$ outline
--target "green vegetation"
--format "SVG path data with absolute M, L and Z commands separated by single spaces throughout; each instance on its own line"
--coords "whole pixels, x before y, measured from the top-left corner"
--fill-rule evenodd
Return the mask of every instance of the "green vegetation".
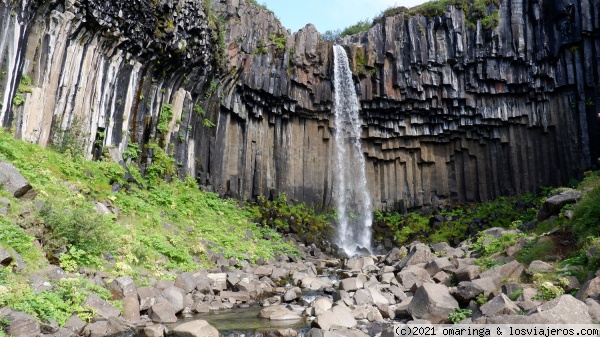
M 517 197 L 501 197 L 489 202 L 474 204 L 456 205 L 449 208 L 426 215 L 413 212 L 405 214 L 376 211 L 374 217 L 375 239 L 381 240 L 385 237 L 390 237 L 389 232 L 394 233 L 396 243 L 403 244 L 416 240 L 424 242 L 447 242 L 451 244 L 457 244 L 481 230 L 493 227 L 512 228 L 519 224 L 534 220 L 537 213 L 537 207 L 542 197 L 529 194 L 525 194 Z M 430 223 L 430 218 L 437 215 L 444 220 L 434 225 Z
M 284 193 L 271 201 L 259 195 L 256 203 L 250 207 L 253 218 L 263 226 L 287 233 L 292 232 L 303 236 L 312 241 L 322 238 L 326 238 L 330 237 L 332 229 L 330 225 L 334 215 L 331 212 L 323 214 L 319 214 L 312 208 L 308 207 L 303 203 L 293 203 L 288 200 L 286 194 Z
M 253 262 L 260 258 L 268 259 L 277 254 L 294 254 L 295 250 L 270 228 L 262 228 L 251 221 L 252 213 L 239 207 L 235 201 L 221 199 L 217 195 L 200 191 L 194 178 L 165 182 L 164 178 L 176 175 L 174 160 L 155 144 L 148 145 L 153 152 L 153 163 L 146 169 L 146 177 L 142 177 L 135 164 L 127 167 L 139 184 L 130 186 L 123 178 L 125 171 L 119 164 L 106 161 L 91 162 L 69 152 L 65 154 L 14 139 L 7 132 L 0 132 L 0 158 L 12 162 L 29 181 L 38 193 L 38 198 L 44 205 L 38 212 L 30 202 L 13 201 L 8 217 L 0 218 L 0 244 L 15 249 L 31 267 L 48 263 L 33 242 L 37 238 L 48 256 L 54 256 L 56 248 L 65 247 L 67 252 L 55 258 L 68 270 L 77 271 L 82 267 L 94 267 L 118 275 L 127 274 L 137 278 L 165 276 L 170 270 L 192 270 L 211 266 L 208 258 L 211 253 L 222 253 L 228 258 L 247 259 Z M 101 215 L 93 208 L 98 200 L 118 208 L 119 215 Z M 101 258 L 101 253 L 110 253 L 116 262 L 113 268 Z M 111 192 L 114 183 L 130 187 L 117 192 Z M 269 240 L 262 239 L 265 233 L 273 238 Z M 23 218 L 22 211 L 30 215 Z
M 0 287 L 0 307 L 8 306 L 16 310 L 23 311 L 41 320 L 48 322 L 54 319 L 60 326 L 64 325 L 69 317 L 74 313 L 78 315 L 82 320 L 89 322 L 94 315 L 93 309 L 82 305 L 89 295 L 93 294 L 108 301 L 112 295 L 109 291 L 101 287 L 91 283 L 82 278 L 66 278 L 57 282 L 52 290 L 48 290 L 36 293 L 26 284 L 21 282 L 19 278 L 9 275 L 2 280 Z M 117 307 L 123 306 L 115 302 Z
M 574 207 L 574 211 L 573 224 L 572 229 L 578 237 L 581 244 L 587 244 L 592 241 L 594 237 L 600 237 L 600 208 L 600 171 L 597 171 L 588 173 L 580 187 L 583 189 L 591 188 L 584 199 Z
M 533 275 L 533 282 L 537 289 L 537 295 L 532 299 L 542 299 L 547 301 L 555 298 L 560 296 L 564 294 L 564 287 L 568 286 L 569 283 L 568 280 L 563 277 L 557 277 L 552 274 L 541 273 L 537 273 Z
M 255 54 L 259 55 L 263 55 L 268 53 L 268 51 L 262 40 L 259 40 L 257 44 L 257 46 L 254 52 Z
M 285 50 L 285 46 L 287 41 L 285 37 L 286 36 L 278 36 L 274 34 L 272 34 L 269 36 L 269 40 L 276 45 L 276 49 L 281 51 Z
M 161 110 L 157 124 L 156 129 L 163 134 L 165 134 L 168 130 L 168 126 L 171 121 L 173 117 L 173 112 L 172 105 L 170 104 L 166 104 L 166 103 L 162 105 Z
M 19 106 L 23 104 L 25 100 L 23 94 L 21 93 L 16 93 L 12 101 L 15 106 Z
M 461 321 L 471 316 L 472 314 L 472 310 L 470 309 L 466 309 L 456 308 L 453 312 L 449 313 L 449 319 L 453 324 L 457 324 Z

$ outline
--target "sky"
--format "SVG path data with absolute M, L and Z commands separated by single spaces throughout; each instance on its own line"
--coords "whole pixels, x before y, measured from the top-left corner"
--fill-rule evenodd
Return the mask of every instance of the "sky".
M 319 32 L 323 33 L 328 30 L 343 29 L 356 23 L 361 20 L 367 19 L 371 20 L 387 8 L 392 7 L 404 6 L 409 8 L 424 2 L 426 0 L 257 0 L 258 4 L 263 4 L 273 11 L 285 27 L 293 32 L 297 31 L 308 23 L 313 23 L 317 28 Z

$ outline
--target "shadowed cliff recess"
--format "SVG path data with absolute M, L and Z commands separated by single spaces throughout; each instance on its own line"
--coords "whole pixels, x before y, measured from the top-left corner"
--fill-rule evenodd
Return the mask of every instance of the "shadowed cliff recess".
M 46 145 L 59 142 L 66 131 L 79 137 L 81 151 L 89 158 L 110 155 L 116 160 L 136 161 L 143 170 L 155 160 L 174 159 L 160 174 L 163 178 L 194 176 L 202 188 L 229 196 L 249 198 L 282 194 L 322 207 L 331 207 L 336 197 L 333 185 L 336 173 L 331 163 L 333 155 L 332 41 L 325 41 L 311 24 L 291 35 L 271 12 L 244 0 L 50 1 L 5 1 L 0 2 L 0 122 L 24 140 Z M 595 165 L 600 153 L 600 0 L 561 1 L 502 1 L 477 7 L 481 15 L 473 16 L 475 3 L 433 11 L 393 11 L 378 20 L 369 30 L 338 39 L 348 53 L 361 106 L 363 150 L 365 154 L 368 186 L 376 209 L 405 209 L 451 202 L 480 201 L 563 183 Z

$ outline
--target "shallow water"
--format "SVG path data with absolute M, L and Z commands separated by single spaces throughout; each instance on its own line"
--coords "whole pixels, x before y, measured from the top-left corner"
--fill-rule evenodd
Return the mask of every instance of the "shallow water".
M 310 323 L 303 319 L 299 320 L 277 321 L 273 321 L 258 317 L 259 313 L 262 308 L 257 307 L 251 308 L 243 308 L 224 310 L 210 314 L 196 314 L 191 317 L 182 319 L 173 325 L 174 327 L 185 322 L 202 319 L 207 321 L 218 330 L 222 336 L 234 336 L 238 337 L 262 336 L 262 332 L 290 328 L 300 331 L 308 330 Z

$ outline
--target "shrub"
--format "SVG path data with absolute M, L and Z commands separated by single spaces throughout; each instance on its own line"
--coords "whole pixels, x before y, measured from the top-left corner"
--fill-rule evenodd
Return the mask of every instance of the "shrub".
M 67 205 L 65 202 L 51 201 L 47 201 L 40 210 L 40 215 L 44 221 L 45 226 L 49 231 L 49 235 L 47 244 L 50 249 L 54 249 L 65 246 L 72 247 L 71 250 L 76 249 L 75 251 L 83 251 L 92 256 L 97 256 L 111 248 L 111 238 L 108 237 L 110 219 L 100 214 L 92 208 L 90 203 L 84 202 L 79 202 L 74 206 Z M 74 258 L 79 262 L 88 261 L 92 261 L 92 257 L 84 257 Z
M 312 208 L 307 207 L 304 203 L 294 204 L 288 201 L 286 194 L 284 192 L 271 202 L 262 196 L 258 197 L 256 203 L 250 208 L 254 218 L 257 222 L 266 227 L 270 227 L 285 232 L 291 232 L 307 236 L 312 239 L 323 237 L 329 237 L 332 233 L 332 229 L 330 222 L 332 215 L 331 213 L 319 214 Z
M 369 19 L 365 19 L 360 21 L 355 24 L 350 26 L 343 29 L 339 35 L 339 37 L 343 37 L 356 34 L 362 32 L 366 31 L 370 28 L 372 27 L 372 23 Z
M 472 315 L 472 311 L 471 309 L 467 309 L 455 308 L 454 312 L 449 313 L 449 320 L 454 324 L 456 324 Z
M 600 236 L 600 185 L 597 185 L 575 206 L 573 220 L 573 230 L 579 238 L 581 243 L 588 241 L 592 237 L 596 237 Z

